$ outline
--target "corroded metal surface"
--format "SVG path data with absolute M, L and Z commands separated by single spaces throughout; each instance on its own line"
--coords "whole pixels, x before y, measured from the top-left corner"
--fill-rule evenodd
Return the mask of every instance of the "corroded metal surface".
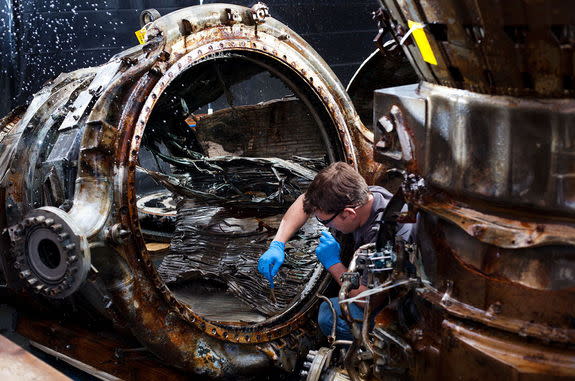
M 575 113 L 573 94 L 573 68 L 563 66 L 571 57 L 573 13 L 567 10 L 568 4 L 551 1 L 467 2 L 389 0 L 377 15 L 395 38 L 390 44 L 378 39 L 382 50 L 402 46 L 423 81 L 415 85 L 376 90 L 374 102 L 374 153 L 377 161 L 403 174 L 402 191 L 411 209 L 399 218 L 408 219 L 418 214 L 412 243 L 397 243 L 367 253 L 357 252 L 351 262 L 366 261 L 364 268 L 375 282 L 362 295 L 366 313 L 379 306 L 373 329 L 365 318 L 362 327 L 347 315 L 355 339 L 343 362 L 352 380 L 447 380 L 510 379 L 549 380 L 575 378 L 574 327 L 575 280 L 573 186 L 573 120 Z M 428 38 L 438 65 L 423 60 L 421 49 L 422 34 Z M 340 304 L 358 299 L 349 297 L 351 274 L 346 274 L 340 293 Z M 410 29 L 408 20 L 423 23 Z M 389 262 L 394 270 L 386 273 Z
M 570 349 L 574 342 L 573 317 L 575 262 L 573 256 L 573 217 L 568 153 L 574 144 L 570 130 L 574 107 L 573 99 L 533 99 L 493 96 L 452 89 L 422 82 L 419 86 L 407 86 L 376 91 L 375 112 L 375 153 L 378 160 L 406 171 L 402 189 L 411 208 L 419 213 L 415 239 L 418 249 L 410 258 L 422 283 L 383 311 L 376 326 L 413 348 L 413 366 L 403 366 L 399 371 L 414 379 L 473 379 L 475 374 L 488 374 L 501 379 L 530 377 L 541 380 L 572 376 L 574 355 Z M 375 366 L 377 378 L 398 372 Z M 402 351 L 387 349 L 384 355 L 395 359 Z
M 296 236 L 292 238 L 286 248 L 286 259 L 280 270 L 274 279 L 275 290 L 274 299 L 270 294 L 268 281 L 256 276 L 258 258 L 269 246 L 281 219 L 281 215 L 275 215 L 265 218 L 258 212 L 258 217 L 246 216 L 242 218 L 231 217 L 224 207 L 203 205 L 191 200 L 182 200 L 178 205 L 177 221 L 170 247 L 170 254 L 165 256 L 158 268 L 159 274 L 170 287 L 198 289 L 194 294 L 207 292 L 198 281 L 211 280 L 213 281 L 203 286 L 208 289 L 225 283 L 229 292 L 236 297 L 234 306 L 225 302 L 227 294 L 214 292 L 208 297 L 216 303 L 219 295 L 221 306 L 220 311 L 228 309 L 225 314 L 208 311 L 206 298 L 191 302 L 198 307 L 192 310 L 202 310 L 222 321 L 249 321 L 249 319 L 234 318 L 233 310 L 241 310 L 240 305 L 245 303 L 252 307 L 252 311 L 268 317 L 280 313 L 292 303 L 294 299 L 303 296 L 304 290 L 317 281 L 321 272 L 317 261 L 313 253 L 323 227 L 318 221 L 309 221 Z
M 502 2 L 489 0 L 467 0 L 456 2 L 450 0 L 424 1 L 385 0 L 385 24 L 398 44 L 407 34 L 410 29 L 408 20 L 423 24 L 425 33 L 437 64 L 426 62 L 420 50 L 411 36 L 406 37 L 403 48 L 421 78 L 426 81 L 446 86 L 464 89 L 479 93 L 518 96 L 559 97 L 572 97 L 575 93 L 574 83 L 575 73 L 571 62 L 574 43 L 573 33 L 575 22 L 575 16 L 568 2 L 554 1 L 529 1 L 511 0 Z
M 460 379 L 457 375 L 464 374 L 471 369 L 475 369 L 475 377 L 484 377 L 489 378 L 496 374 L 502 379 L 522 378 L 528 374 L 530 378 L 551 379 L 570 379 L 575 377 L 575 356 L 572 350 L 559 348 L 555 349 L 533 343 L 526 343 L 509 336 L 479 329 L 457 322 L 446 320 L 442 326 L 442 333 L 445 338 L 442 350 L 446 354 L 441 360 L 443 369 L 450 369 L 449 373 L 443 371 L 442 378 L 448 380 Z M 475 359 L 482 359 L 484 366 L 480 368 L 474 366 Z
M 329 279 L 319 266 L 299 297 L 294 297 L 281 312 L 260 322 L 218 321 L 197 312 L 179 299 L 159 275 L 156 262 L 164 249 L 147 252 L 162 242 L 146 242 L 140 224 L 138 167 L 145 147 L 146 134 L 171 136 L 179 144 L 178 137 L 170 135 L 171 130 L 153 130 L 163 109 L 171 112 L 169 99 L 183 82 L 198 90 L 198 101 L 209 103 L 217 96 L 219 76 L 207 78 L 216 85 L 204 88 L 201 81 L 186 80 L 186 74 L 216 63 L 237 60 L 247 72 L 233 78 L 236 83 L 266 71 L 284 83 L 298 101 L 290 110 L 307 113 L 302 128 L 316 128 L 308 146 L 293 144 L 294 153 L 319 152 L 329 161 L 344 160 L 357 167 L 359 162 L 372 163 L 372 136 L 362 124 L 342 86 L 328 67 L 307 43 L 285 26 L 268 16 L 264 5 L 251 9 L 233 5 L 215 4 L 182 9 L 148 24 L 145 44 L 128 50 L 114 57 L 105 65 L 61 75 L 36 95 L 27 110 L 2 138 L 3 149 L 0 164 L 4 215 L 0 218 L 6 231 L 2 239 L 2 250 L 9 278 L 16 274 L 17 263 L 28 260 L 29 251 L 20 250 L 24 258 L 11 256 L 10 241 L 16 242 L 19 233 L 25 239 L 48 220 L 49 213 L 65 215 L 61 241 L 47 234 L 39 241 L 36 253 L 41 262 L 57 269 L 78 259 L 77 255 L 55 255 L 80 249 L 90 270 L 78 293 L 95 309 L 118 325 L 128 327 L 143 345 L 171 364 L 191 372 L 217 378 L 227 378 L 255 374 L 274 365 L 289 371 L 314 340 L 316 328 L 312 322 L 317 299 L 314 292 L 325 289 Z M 32 291 L 25 272 L 22 280 L 10 279 L 10 287 Z M 200 107 L 185 93 L 181 109 Z M 46 218 L 23 226 L 26 215 L 36 217 Z M 59 278 L 51 281 L 49 288 L 64 286 L 64 281 Z M 241 114 L 232 112 L 215 114 L 230 119 Z M 360 168 L 368 177 L 372 175 L 369 165 Z M 245 134 L 259 134 L 257 128 L 250 127 Z M 204 116 L 204 126 L 217 119 Z M 290 114 L 285 111 L 272 114 L 278 116 Z M 38 273 L 46 278 L 51 271 Z
M 572 98 L 558 99 L 537 99 L 482 95 L 462 90 L 452 89 L 423 82 L 418 86 L 407 86 L 378 90 L 375 94 L 376 127 L 375 132 L 377 159 L 404 168 L 425 178 L 426 183 L 451 193 L 455 192 L 466 197 L 487 199 L 531 209 L 551 210 L 556 214 L 572 213 L 573 207 L 572 164 L 573 145 L 570 127 L 573 123 L 575 102 Z
M 457 202 L 448 202 L 441 203 L 432 201 L 421 205 L 422 209 L 439 216 L 456 224 L 470 235 L 485 243 L 491 244 L 503 248 L 518 248 L 566 244 L 571 245 L 575 244 L 575 227 L 571 221 L 567 220 L 563 222 L 559 219 L 547 221 L 534 219 L 530 220 L 534 216 L 519 216 L 513 220 L 509 214 L 504 217 L 493 213 L 487 213 L 468 208 Z

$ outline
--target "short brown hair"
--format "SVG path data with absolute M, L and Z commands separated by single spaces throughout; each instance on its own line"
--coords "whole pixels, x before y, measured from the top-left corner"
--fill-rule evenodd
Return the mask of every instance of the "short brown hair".
M 303 204 L 305 213 L 309 215 L 319 210 L 325 213 L 338 213 L 346 207 L 363 205 L 368 201 L 369 193 L 368 187 L 362 176 L 349 164 L 342 162 L 336 162 L 321 170 L 316 176 L 305 193 Z

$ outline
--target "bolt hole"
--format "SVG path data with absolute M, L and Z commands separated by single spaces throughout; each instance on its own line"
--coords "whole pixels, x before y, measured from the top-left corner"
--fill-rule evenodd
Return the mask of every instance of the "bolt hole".
M 60 251 L 57 245 L 52 241 L 48 239 L 44 239 L 39 242 L 37 250 L 38 250 L 40 261 L 50 269 L 54 269 L 58 267 L 61 261 Z
M 447 26 L 446 24 L 438 23 L 431 23 L 426 26 L 437 42 L 438 41 L 446 41 L 448 40 L 447 33 Z

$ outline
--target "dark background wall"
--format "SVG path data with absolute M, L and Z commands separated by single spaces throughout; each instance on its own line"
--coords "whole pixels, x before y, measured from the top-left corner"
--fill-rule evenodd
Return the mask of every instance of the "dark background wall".
M 143 0 L 0 0 L 0 117 L 16 106 L 25 103 L 33 93 L 39 90 L 43 83 L 61 73 L 84 67 L 99 65 L 105 62 L 116 53 L 138 43 L 134 33 L 139 27 L 139 14 L 143 9 L 156 8 L 162 15 L 186 6 L 199 5 L 201 1 L 170 0 L 159 2 Z M 374 49 L 372 40 L 377 31 L 375 22 L 371 20 L 371 12 L 379 8 L 377 0 L 307 0 L 295 1 L 269 0 L 264 2 L 269 6 L 271 16 L 285 23 L 307 40 L 331 66 L 345 86 L 361 63 Z M 256 1 L 231 1 L 224 2 L 252 6 Z M 219 1 L 204 1 L 205 4 Z

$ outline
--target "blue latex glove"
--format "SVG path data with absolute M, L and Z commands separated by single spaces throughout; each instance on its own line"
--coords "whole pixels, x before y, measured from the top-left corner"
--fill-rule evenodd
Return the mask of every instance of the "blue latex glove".
M 274 284 L 273 279 L 278 272 L 285 259 L 285 255 L 284 251 L 285 247 L 285 243 L 278 241 L 272 241 L 267 251 L 259 258 L 258 265 L 258 271 L 268 280 L 270 284 L 270 288 L 274 288 Z
M 341 262 L 340 257 L 340 245 L 334 237 L 329 232 L 323 231 L 319 241 L 319 244 L 316 249 L 316 255 L 318 259 L 327 270 L 333 265 Z

